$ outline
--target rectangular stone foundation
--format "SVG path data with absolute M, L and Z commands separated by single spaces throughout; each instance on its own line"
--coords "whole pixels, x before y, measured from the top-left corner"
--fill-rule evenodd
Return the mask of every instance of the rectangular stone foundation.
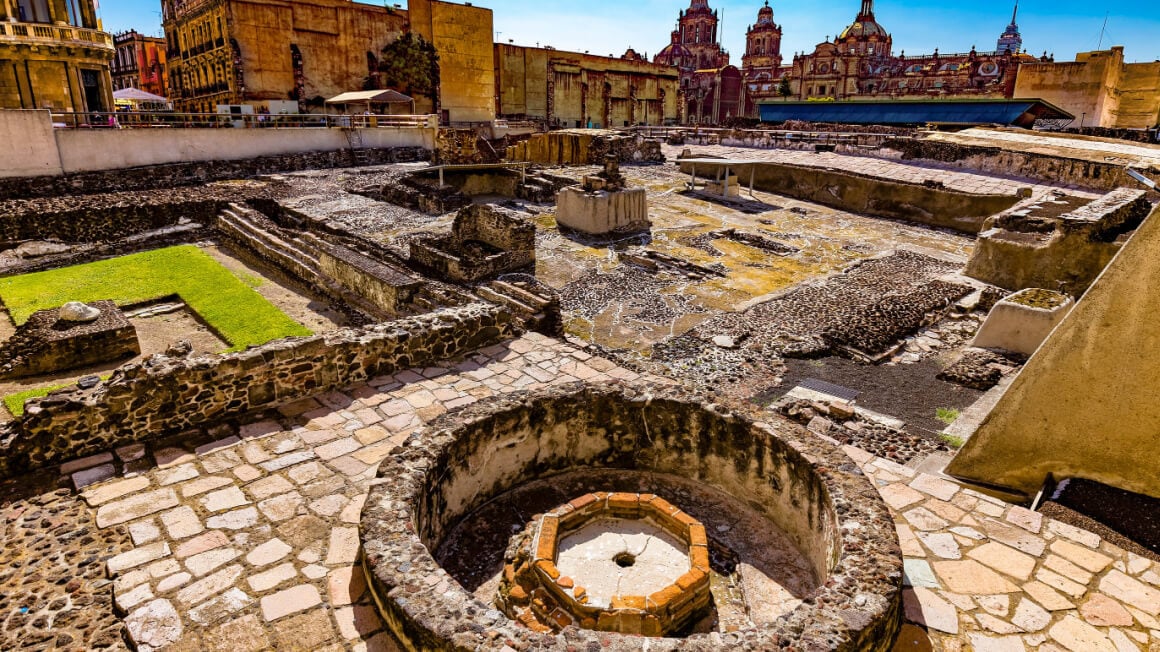
M 4 376 L 10 378 L 29 377 L 83 368 L 104 363 L 133 357 L 141 353 L 135 328 L 112 301 L 98 301 L 87 304 L 101 311 L 101 315 L 94 322 L 67 322 L 58 320 L 58 309 L 40 311 L 33 314 L 10 343 L 20 338 L 18 345 L 22 350 L 15 351 L 14 363 Z

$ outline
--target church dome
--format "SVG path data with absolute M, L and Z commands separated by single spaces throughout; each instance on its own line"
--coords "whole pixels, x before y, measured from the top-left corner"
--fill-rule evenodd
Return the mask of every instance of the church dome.
M 770 6 L 768 0 L 766 0 L 765 4 L 759 11 L 757 25 L 760 26 L 773 24 L 773 10 Z
M 876 37 L 884 39 L 889 35 L 885 29 L 876 22 L 873 11 L 873 0 L 863 0 L 861 10 L 853 23 L 844 30 L 838 38 L 839 42 L 852 38 L 860 40 Z
M 852 24 L 845 29 L 839 37 L 839 40 L 845 40 L 849 38 L 854 38 L 859 39 L 874 36 L 885 38 L 887 34 L 886 30 L 879 24 L 872 19 L 868 21 L 859 21 Z

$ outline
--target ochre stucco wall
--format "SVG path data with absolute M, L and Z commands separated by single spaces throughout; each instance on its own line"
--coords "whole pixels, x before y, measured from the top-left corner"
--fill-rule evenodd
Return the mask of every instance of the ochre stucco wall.
M 678 120 L 677 105 L 679 90 L 679 71 L 673 67 L 612 57 L 503 44 L 495 44 L 495 62 L 500 117 L 545 120 L 564 127 L 592 126 L 598 128 L 616 128 L 637 124 L 660 125 Z
M 949 474 L 981 483 L 1011 488 L 1033 497 L 1050 473 L 1058 479 L 1073 477 L 1085 478 L 1160 498 L 1160 448 L 1156 447 L 1160 426 L 1160 413 L 1155 402 L 1160 379 L 1160 294 L 1154 279 L 1160 278 L 1160 210 L 1149 217 L 1078 304 L 1023 369 L 999 403 L 947 468 Z
M 495 78 L 493 44 L 493 15 L 490 9 L 433 0 L 409 0 L 408 7 L 411 31 L 434 44 L 440 60 L 440 109 L 447 112 L 451 122 L 489 122 L 495 119 Z
M 1160 121 L 1160 63 L 1139 63 L 1125 64 L 1122 46 L 1110 50 L 1078 53 L 1074 62 L 1022 64 L 1019 70 L 1014 97 L 1043 99 L 1076 115 L 1075 126 L 1096 127 L 1141 129 L 1156 126 Z

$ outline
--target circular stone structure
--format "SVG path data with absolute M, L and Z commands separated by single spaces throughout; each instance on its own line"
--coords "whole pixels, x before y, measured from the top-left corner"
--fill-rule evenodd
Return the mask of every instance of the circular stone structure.
M 559 630 L 575 623 L 584 629 L 662 637 L 684 630 L 707 610 L 710 602 L 710 560 L 707 534 L 703 524 L 657 495 L 620 492 L 598 492 L 575 499 L 540 517 L 517 542 L 515 556 L 506 566 L 497 601 L 506 614 L 540 631 Z
M 558 630 L 537 630 L 503 613 L 504 601 L 475 595 L 437 562 L 433 553 L 469 516 L 524 487 L 559 484 L 560 477 L 589 477 L 602 483 L 606 472 L 627 475 L 643 486 L 675 486 L 667 478 L 745 503 L 756 523 L 735 523 L 744 532 L 779 532 L 795 547 L 817 581 L 780 617 L 728 631 L 698 631 L 649 639 L 648 650 L 890 650 L 900 625 L 902 558 L 892 517 L 878 494 L 858 468 L 839 448 L 776 416 L 756 413 L 756 406 L 727 409 L 676 387 L 644 384 L 609 384 L 597 386 L 577 383 L 491 398 L 444 416 L 410 437 L 383 461 L 364 508 L 360 528 L 364 568 L 379 611 L 393 633 L 408 650 L 641 650 L 641 635 L 582 628 L 576 620 Z M 504 542 L 551 511 L 560 517 L 560 507 L 525 517 L 502 538 Z M 565 564 L 575 530 L 557 541 L 555 572 Z M 718 538 L 724 525 L 706 529 L 711 564 L 717 565 Z M 502 572 L 508 587 L 530 569 L 514 565 Z M 696 497 L 678 492 L 664 497 L 676 510 Z M 664 527 L 678 548 L 691 543 L 693 531 L 687 542 Z M 649 594 L 631 606 L 647 615 Z M 480 556 L 484 551 L 467 548 L 461 556 Z M 707 509 L 696 515 L 701 522 L 714 515 Z M 639 562 L 617 554 L 613 563 Z M 698 559 L 691 553 L 687 560 L 693 570 Z M 642 495 L 635 496 L 638 522 Z M 589 489 L 599 503 L 599 488 Z

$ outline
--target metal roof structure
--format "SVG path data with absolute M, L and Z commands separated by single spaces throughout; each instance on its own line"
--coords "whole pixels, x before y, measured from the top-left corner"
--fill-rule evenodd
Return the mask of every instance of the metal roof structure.
M 410 103 L 413 98 L 393 90 L 378 90 L 346 92 L 325 101 L 326 104 L 374 103 L 379 104 Z
M 762 122 L 779 123 L 791 120 L 824 123 L 909 126 L 931 124 L 969 126 L 994 124 L 1030 128 L 1038 121 L 1070 122 L 1075 116 L 1041 99 L 960 99 L 956 100 L 884 100 L 829 102 L 792 102 L 770 101 L 759 103 L 759 109 Z

